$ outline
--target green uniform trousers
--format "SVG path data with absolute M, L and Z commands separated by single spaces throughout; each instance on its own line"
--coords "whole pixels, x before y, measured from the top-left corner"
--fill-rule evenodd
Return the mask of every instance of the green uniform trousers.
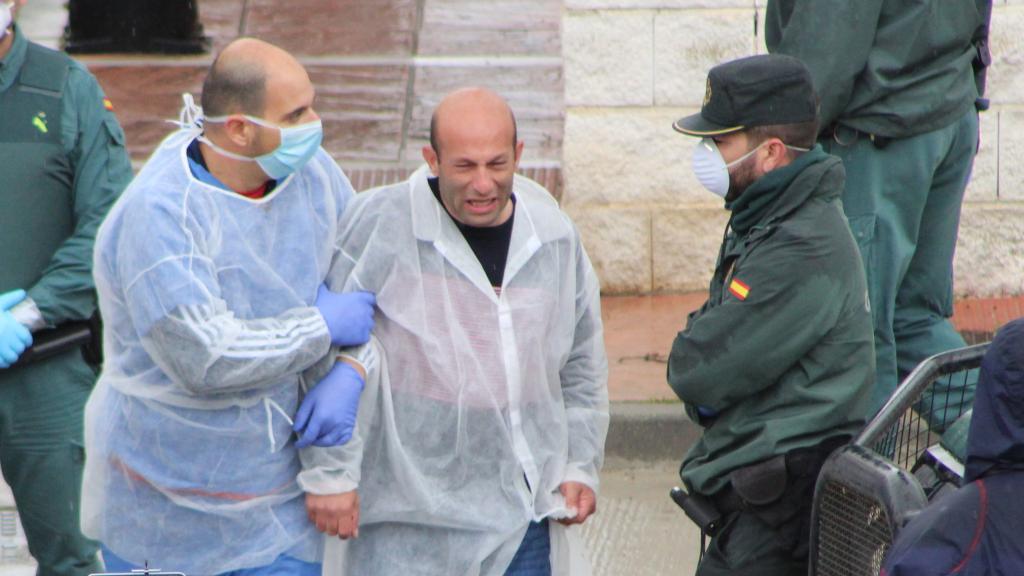
M 75 350 L 39 363 L 0 372 L 0 467 L 15 496 L 21 521 L 28 538 L 30 551 L 38 563 L 38 576 L 63 575 L 83 576 L 103 569 L 97 555 L 98 545 L 82 535 L 79 526 L 79 503 L 84 459 L 83 440 L 83 409 L 97 375 L 82 359 L 80 351 Z
M 877 146 L 864 134 L 840 127 L 835 136 L 821 142 L 827 151 L 843 160 L 846 171 L 846 188 L 842 198 L 845 211 L 864 260 L 873 318 L 876 359 L 876 382 L 873 399 L 873 414 L 884 404 L 899 383 L 917 364 L 934 354 L 966 345 L 949 321 L 953 311 L 953 257 L 957 238 L 961 205 L 978 143 L 978 114 L 973 109 L 956 122 L 941 129 Z M 964 390 L 934 390 L 935 395 L 946 394 L 957 403 Z M 939 397 L 937 407 L 946 400 Z
M 794 519 L 791 526 L 781 528 L 789 531 L 804 530 L 799 535 L 804 541 L 798 545 L 790 539 L 780 538 L 780 528 L 770 526 L 753 513 L 745 511 L 733 512 L 727 516 L 719 534 L 710 540 L 708 548 L 697 569 L 696 576 L 804 576 L 808 570 L 807 543 L 809 536 L 809 528 L 806 523 L 810 517 L 810 497 L 808 496 L 806 510 L 800 520 Z M 802 547 L 802 554 L 795 551 L 798 546 Z
M 717 508 L 725 514 L 722 526 L 712 538 L 696 572 L 696 576 L 781 576 L 804 575 L 808 570 L 811 513 L 815 485 L 824 461 L 835 448 L 848 441 L 849 437 L 833 437 L 812 448 L 794 450 L 786 455 L 786 475 L 784 492 L 775 502 L 763 505 L 744 504 L 740 506 L 725 504 L 720 499 L 712 498 Z M 772 482 L 762 477 L 758 485 Z M 724 491 L 733 490 L 731 483 Z

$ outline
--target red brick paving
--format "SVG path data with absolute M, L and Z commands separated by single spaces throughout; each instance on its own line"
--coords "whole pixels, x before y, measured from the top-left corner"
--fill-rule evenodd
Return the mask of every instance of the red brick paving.
M 564 114 L 560 32 L 562 0 L 291 0 L 201 0 L 199 16 L 215 53 L 241 34 L 264 39 L 288 49 L 307 65 L 318 92 L 317 110 L 325 121 L 325 147 L 345 169 L 407 169 L 421 164 L 420 149 L 426 141 L 430 113 L 442 96 L 454 88 L 469 85 L 485 85 L 507 96 L 518 117 L 520 138 L 526 143 L 525 166 L 556 166 L 560 164 Z M 116 114 L 125 130 L 132 159 L 141 163 L 170 129 L 162 120 L 177 117 L 182 90 L 198 96 L 202 77 L 214 54 L 186 58 L 154 56 L 125 57 L 81 56 L 117 105 Z
M 1015 297 L 966 299 L 956 302 L 954 309 L 954 322 L 959 330 L 989 332 L 1013 319 L 1024 316 L 1024 295 Z
M 684 327 L 687 315 L 701 306 L 707 296 L 703 293 L 692 294 L 602 298 L 602 311 L 609 364 L 609 392 L 611 401 L 675 401 L 676 397 L 665 381 L 666 358 L 676 333 Z M 1024 296 L 999 298 L 967 299 L 956 302 L 953 323 L 965 336 L 969 343 L 987 341 L 998 327 L 1015 318 L 1024 316 Z

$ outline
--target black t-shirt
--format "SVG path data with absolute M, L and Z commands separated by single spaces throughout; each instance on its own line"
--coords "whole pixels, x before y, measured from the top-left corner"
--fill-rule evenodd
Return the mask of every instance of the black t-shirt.
M 466 225 L 461 223 L 452 216 L 452 220 L 460 231 L 481 264 L 492 286 L 497 289 L 502 286 L 503 276 L 509 248 L 515 213 L 514 209 L 512 216 L 505 222 L 500 225 L 491 227 L 478 227 Z M 437 177 L 427 179 L 431 189 L 440 204 L 444 207 L 440 194 Z M 516 199 L 513 194 L 511 200 L 515 206 Z M 450 214 L 445 207 L 446 213 Z

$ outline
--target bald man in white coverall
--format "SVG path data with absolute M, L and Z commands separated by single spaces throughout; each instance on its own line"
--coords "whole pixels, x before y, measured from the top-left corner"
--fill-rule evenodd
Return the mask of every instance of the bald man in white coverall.
M 470 88 L 447 95 L 435 111 L 431 127 L 431 144 L 422 150 L 427 164 L 405 182 L 358 195 L 345 214 L 328 284 L 335 291 L 365 290 L 377 294 L 375 342 L 379 369 L 370 369 L 353 442 L 333 450 L 344 453 L 352 493 L 352 522 L 338 527 L 338 535 L 348 540 L 325 554 L 325 574 L 529 575 L 587 573 L 572 525 L 583 523 L 594 512 L 608 419 L 607 368 L 600 313 L 599 284 L 574 226 L 547 191 L 529 179 L 515 175 L 524 145 L 517 141 L 515 119 L 505 100 L 489 90 Z

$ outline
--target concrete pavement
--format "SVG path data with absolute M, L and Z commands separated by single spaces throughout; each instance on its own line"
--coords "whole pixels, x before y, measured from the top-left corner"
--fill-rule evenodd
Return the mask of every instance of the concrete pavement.
M 697 564 L 699 539 L 699 532 L 680 509 L 669 499 L 668 492 L 671 487 L 679 484 L 676 462 L 659 461 L 655 462 L 636 462 L 626 467 L 614 466 L 606 469 L 602 475 L 602 485 L 598 503 L 598 513 L 584 525 L 583 533 L 594 569 L 594 576 L 687 576 L 693 574 Z

